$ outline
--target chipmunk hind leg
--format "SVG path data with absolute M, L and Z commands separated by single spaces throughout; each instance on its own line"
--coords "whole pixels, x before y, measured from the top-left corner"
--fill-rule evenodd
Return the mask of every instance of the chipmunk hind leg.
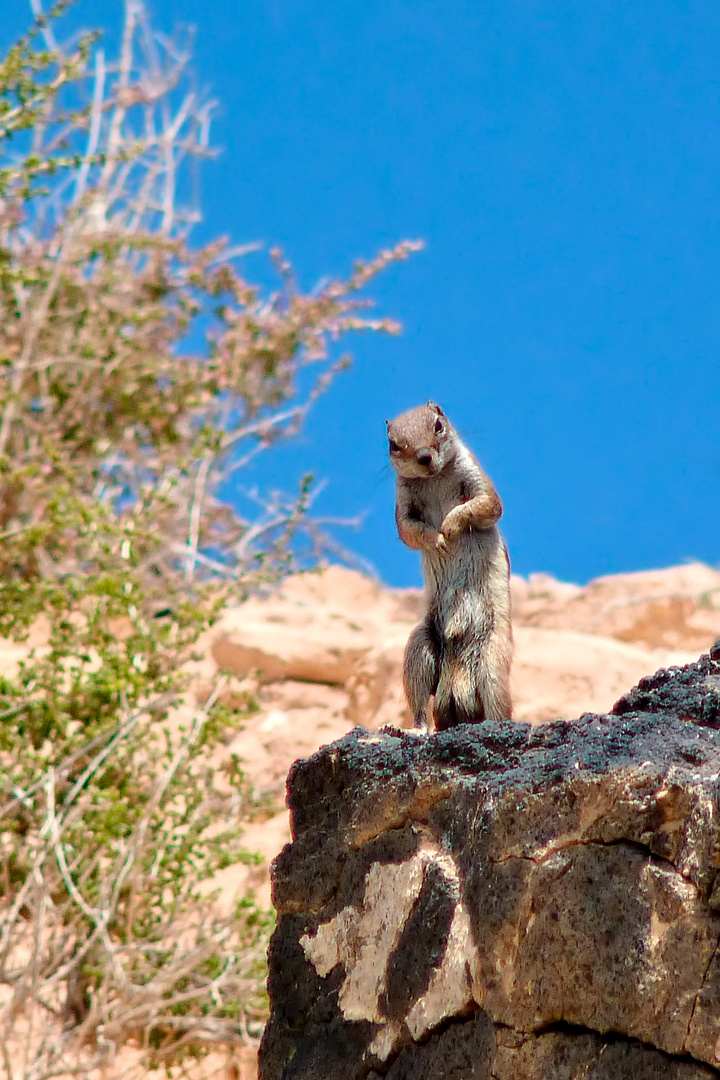
M 427 710 L 429 699 L 436 691 L 439 676 L 440 660 L 439 642 L 432 626 L 424 621 L 412 631 L 407 643 L 404 656 L 404 687 L 407 700 L 413 715 L 414 728 L 427 729 Z
M 510 669 L 512 654 L 512 638 L 510 624 L 503 621 L 479 645 L 470 638 L 465 640 L 456 638 L 445 642 L 442 665 L 435 702 L 436 730 L 441 730 L 461 724 L 512 718 L 512 705 L 510 689 Z
M 477 691 L 477 681 L 474 675 L 472 657 L 467 650 L 457 649 L 457 642 L 446 642 L 435 702 L 435 727 L 438 732 L 459 724 L 480 722 L 485 718 L 483 702 Z
M 503 620 L 493 631 L 484 644 L 479 658 L 478 669 L 478 691 L 482 700 L 485 717 L 490 720 L 512 719 L 512 705 L 510 679 L 510 674 L 513 646 L 510 623 Z

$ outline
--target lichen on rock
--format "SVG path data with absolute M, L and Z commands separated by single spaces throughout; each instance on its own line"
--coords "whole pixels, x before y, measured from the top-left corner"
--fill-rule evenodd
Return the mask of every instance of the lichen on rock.
M 293 767 L 287 782 L 294 840 L 278 857 L 273 868 L 273 896 L 279 919 L 270 950 L 270 1016 L 261 1051 L 262 1080 L 358 1080 L 380 1076 L 395 1080 L 644 1080 L 700 1080 L 720 1073 L 720 651 L 694 664 L 656 674 L 622 698 L 612 713 L 538 727 L 508 722 L 461 726 L 426 739 L 396 730 L 377 733 L 356 730 Z

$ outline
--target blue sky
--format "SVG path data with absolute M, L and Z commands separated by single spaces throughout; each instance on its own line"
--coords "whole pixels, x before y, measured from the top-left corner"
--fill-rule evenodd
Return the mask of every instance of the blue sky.
M 255 477 L 290 488 L 307 468 L 327 481 L 317 512 L 344 516 L 366 511 L 364 527 L 341 537 L 394 585 L 416 584 L 420 577 L 417 556 L 400 545 L 393 523 L 393 481 L 385 461 L 384 419 L 431 397 L 440 402 L 491 475 L 505 503 L 504 529 L 516 572 L 548 571 L 569 580 L 676 563 L 690 557 L 720 563 L 720 7 L 716 2 L 531 0 L 376 0 L 339 4 L 334 0 L 154 0 L 157 25 L 196 24 L 196 76 L 221 102 L 213 133 L 221 155 L 205 167 L 202 184 L 205 221 L 197 239 L 227 232 L 236 243 L 255 240 L 282 245 L 306 288 L 326 274 L 347 274 L 354 260 L 404 237 L 424 238 L 426 251 L 386 275 L 374 289 L 384 311 L 405 323 L 403 338 L 360 338 L 352 344 L 356 364 L 317 408 L 301 441 L 286 448 Z M 120 0 L 82 0 L 74 17 L 98 26 L 117 18 Z M 3 42 L 27 23 L 21 2 L 0 31 Z M 264 255 L 253 255 L 245 265 L 249 279 L 265 277 Z

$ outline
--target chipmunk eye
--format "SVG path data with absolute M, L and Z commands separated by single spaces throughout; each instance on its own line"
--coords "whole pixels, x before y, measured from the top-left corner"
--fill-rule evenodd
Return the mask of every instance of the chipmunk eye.
M 398 443 L 391 439 L 389 441 L 389 448 L 391 452 L 397 452 L 401 449 Z
M 442 434 L 444 430 L 444 425 L 442 419 L 438 418 L 435 423 L 434 430 L 436 435 Z

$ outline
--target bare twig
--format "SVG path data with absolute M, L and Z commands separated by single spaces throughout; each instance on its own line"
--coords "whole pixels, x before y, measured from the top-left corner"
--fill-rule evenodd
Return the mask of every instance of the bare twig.
M 95 55 L 95 73 L 90 125 L 87 145 L 81 166 L 77 176 L 75 188 L 75 203 L 79 202 L 85 193 L 90 169 L 96 157 L 100 137 L 105 93 L 105 57 L 104 50 L 97 48 Z
M 215 455 L 207 452 L 198 465 L 191 506 L 189 520 L 188 553 L 185 570 L 185 581 L 191 581 L 194 573 L 197 556 L 205 490 L 209 471 L 212 465 Z

